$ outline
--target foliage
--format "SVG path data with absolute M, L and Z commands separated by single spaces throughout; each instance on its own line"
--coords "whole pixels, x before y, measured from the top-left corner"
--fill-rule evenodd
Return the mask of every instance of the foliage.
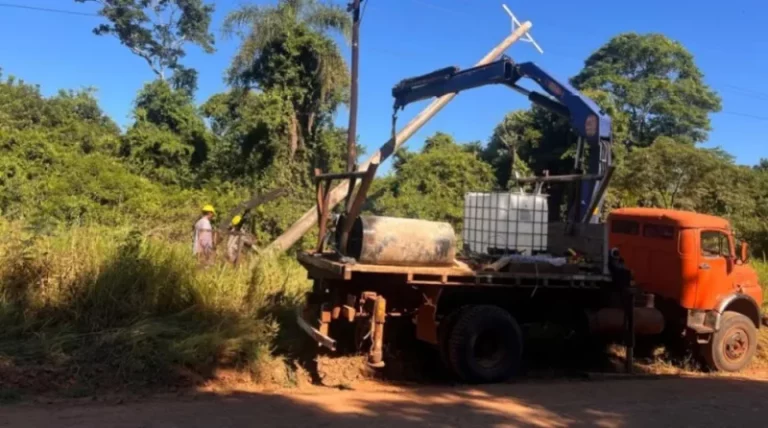
M 599 89 L 609 93 L 618 107 L 629 116 L 629 137 L 636 145 L 647 146 L 661 135 L 692 143 L 704 141 L 710 128 L 709 113 L 720 111 L 721 105 L 720 97 L 703 82 L 703 74 L 695 64 L 693 57 L 682 45 L 660 34 L 639 35 L 634 33 L 624 33 L 613 38 L 588 58 L 582 71 L 571 80 L 579 89 Z
M 463 218 L 463 200 L 465 192 L 491 190 L 494 181 L 491 167 L 480 159 L 473 151 L 474 147 L 457 144 L 448 134 L 437 133 L 426 140 L 424 148 L 421 153 L 402 157 L 393 175 L 377 183 L 371 191 L 371 203 L 368 208 L 373 212 L 396 216 L 421 218 L 436 221 L 448 221 L 460 232 Z
M 121 147 L 146 128 L 155 129 L 157 125 L 144 121 L 130 128 L 126 135 L 120 135 L 120 130 L 100 109 L 92 91 L 64 92 L 48 98 L 41 95 L 38 88 L 11 77 L 0 82 L 0 163 L 3 173 L 0 177 L 0 215 L 7 219 L 22 220 L 41 233 L 66 225 L 91 224 L 117 225 L 130 223 L 143 225 L 148 231 L 158 227 L 178 227 L 180 223 L 191 223 L 202 203 L 212 202 L 222 207 L 233 206 L 252 192 L 246 189 L 209 186 L 203 188 L 183 190 L 134 173 L 135 165 L 128 159 L 118 156 Z M 166 127 L 163 135 L 170 139 L 183 141 L 177 132 L 183 132 L 183 126 L 175 128 Z M 175 117 L 185 118 L 183 113 L 164 120 L 171 124 L 176 123 Z M 181 231 L 187 238 L 188 224 L 183 224 Z M 195 113 L 193 105 L 187 112 Z
M 166 80 L 166 70 L 173 70 L 175 83 L 189 92 L 193 92 L 196 87 L 196 74 L 179 63 L 186 53 L 184 45 L 190 43 L 198 46 L 208 53 L 213 52 L 214 39 L 209 29 L 214 8 L 212 4 L 206 4 L 199 0 L 74 0 L 80 3 L 95 2 L 101 5 L 99 13 L 110 22 L 99 25 L 94 30 L 95 35 L 113 35 L 134 54 L 144 59 L 159 79 Z
M 624 173 L 617 177 L 615 182 L 619 188 L 628 190 L 632 194 L 626 198 L 626 204 L 632 206 L 658 206 L 663 208 L 693 210 L 702 208 L 701 203 L 707 203 L 706 196 L 724 193 L 730 183 L 727 178 L 734 168 L 732 158 L 721 150 L 713 149 L 699 149 L 691 145 L 677 142 L 667 137 L 660 137 L 650 147 L 635 149 L 626 157 Z
M 191 99 L 185 91 L 172 88 L 167 82 L 157 80 L 144 86 L 137 96 L 134 113 L 135 122 L 123 138 L 120 154 L 131 161 L 142 174 L 166 184 L 189 184 L 192 180 L 192 169 L 199 168 L 207 160 L 212 138 Z
M 4 172 L 0 178 L 0 211 L 6 218 L 26 218 L 35 223 L 78 222 L 95 215 L 102 215 L 101 208 L 107 206 L 116 207 L 128 194 L 135 195 L 145 189 L 144 183 L 136 183 L 122 165 L 117 165 L 110 156 L 116 152 L 120 136 L 118 127 L 102 113 L 91 91 L 73 92 L 62 92 L 51 98 L 42 97 L 38 88 L 16 80 L 12 77 L 0 83 L 0 124 L 0 163 Z
M 95 90 L 91 88 L 78 91 L 62 91 L 50 98 L 45 98 L 40 92 L 39 87 L 28 84 L 11 76 L 4 80 L 0 72 L 0 130 L 7 132 L 16 131 L 21 132 L 44 131 L 60 144 L 65 145 L 83 153 L 99 152 L 104 153 L 115 153 L 118 146 L 119 128 L 101 109 L 95 97 Z
M 280 0 L 276 5 L 264 6 L 246 5 L 228 15 L 224 23 L 224 32 L 230 36 L 236 33 L 242 38 L 242 46 L 234 58 L 228 74 L 231 82 L 245 87 L 258 82 L 253 80 L 252 72 L 253 62 L 258 60 L 266 49 L 284 40 L 287 33 L 298 28 L 308 29 L 314 34 L 325 34 L 332 31 L 340 32 L 347 37 L 351 31 L 351 21 L 349 15 L 341 8 L 335 5 L 324 4 L 314 0 Z M 335 51 L 321 52 L 330 58 L 323 58 L 319 72 L 325 81 L 334 78 L 333 74 L 339 72 L 342 64 L 335 62 Z M 247 27 L 249 31 L 246 35 L 241 27 Z
M 528 176 L 532 173 L 524 160 L 519 156 L 520 147 L 525 151 L 541 139 L 541 133 L 532 126 L 533 116 L 530 111 L 515 111 L 506 115 L 500 124 L 496 126 L 488 144 L 482 151 L 482 158 L 493 166 L 496 178 L 496 183 L 502 188 L 508 188 L 514 182 L 513 170 L 519 176 Z
M 230 83 L 239 88 L 258 88 L 266 92 L 276 92 L 283 98 L 289 100 L 291 105 L 289 135 L 291 160 L 300 151 L 312 151 L 319 129 L 329 124 L 336 107 L 347 98 L 348 71 L 336 44 L 327 35 L 328 31 L 335 30 L 348 33 L 351 21 L 345 11 L 337 6 L 321 4 L 313 0 L 282 0 L 273 6 L 245 6 L 229 15 L 224 24 L 225 32 L 231 35 L 243 27 L 250 29 L 247 34 L 239 32 L 243 42 L 228 72 Z
M 217 143 L 210 153 L 210 160 L 204 167 L 203 174 L 205 179 L 216 179 L 230 181 L 246 185 L 253 186 L 265 179 L 264 172 L 270 166 L 288 157 L 280 154 L 288 150 L 284 142 L 288 136 L 290 123 L 289 117 L 290 107 L 279 93 L 273 92 L 260 93 L 239 91 L 231 91 L 227 93 L 215 94 L 204 103 L 201 109 L 204 116 L 211 123 L 211 128 L 217 139 Z

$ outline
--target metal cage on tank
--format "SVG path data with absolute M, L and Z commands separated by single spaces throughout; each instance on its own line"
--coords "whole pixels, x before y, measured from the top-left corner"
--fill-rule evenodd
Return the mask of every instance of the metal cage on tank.
M 541 193 L 533 194 L 518 192 L 473 192 L 465 194 L 464 202 L 464 225 L 462 235 L 464 253 L 497 256 L 516 254 L 532 255 L 546 252 L 548 231 L 548 207 L 547 196 Z

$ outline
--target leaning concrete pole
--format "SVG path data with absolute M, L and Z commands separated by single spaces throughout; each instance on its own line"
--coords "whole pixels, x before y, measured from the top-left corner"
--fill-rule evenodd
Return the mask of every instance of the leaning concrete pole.
M 417 131 L 455 97 L 457 93 L 442 95 L 431 103 L 402 129 L 397 133 L 395 138 L 388 141 L 364 163 L 359 166 L 358 170 L 365 171 L 371 163 L 381 163 L 389 157 Z M 289 248 L 294 244 L 310 229 L 317 223 L 317 210 L 313 207 L 307 211 L 304 215 L 279 237 L 268 246 L 267 250 L 281 252 Z M 526 34 L 533 25 L 529 22 L 525 22 L 479 61 L 476 66 L 485 65 L 497 59 L 514 43 Z M 337 185 L 331 192 L 330 197 L 331 208 L 343 200 L 350 184 L 345 180 Z

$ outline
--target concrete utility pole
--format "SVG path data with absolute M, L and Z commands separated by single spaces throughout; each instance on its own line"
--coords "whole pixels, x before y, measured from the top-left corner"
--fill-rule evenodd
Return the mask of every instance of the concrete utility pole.
M 351 66 L 350 101 L 347 147 L 347 171 L 352 172 L 355 170 L 357 157 L 356 147 L 358 99 L 359 49 L 359 36 L 361 12 L 360 7 L 362 0 L 354 0 L 348 7 L 353 16 L 352 39 Z
M 364 172 L 372 162 L 379 164 L 389 157 L 417 131 L 455 97 L 456 93 L 442 95 L 431 103 L 406 125 L 403 129 L 398 132 L 394 139 L 390 139 L 370 158 L 357 169 Z M 317 224 L 317 209 L 311 208 L 284 233 L 269 245 L 268 250 L 279 252 L 285 251 L 298 241 L 310 228 Z M 475 66 L 485 65 L 495 60 L 500 56 L 513 44 L 526 34 L 533 25 L 529 22 L 525 22 L 481 59 Z M 339 183 L 330 193 L 330 207 L 334 206 L 344 199 L 349 186 L 348 179 Z

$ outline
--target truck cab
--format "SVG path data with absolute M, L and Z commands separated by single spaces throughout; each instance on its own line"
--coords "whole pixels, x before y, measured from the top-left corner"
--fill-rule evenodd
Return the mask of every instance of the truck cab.
M 668 331 L 680 327 L 687 336 L 695 338 L 705 362 L 715 369 L 735 371 L 747 364 L 756 350 L 757 330 L 760 326 L 760 308 L 762 304 L 762 292 L 756 271 L 749 265 L 746 242 L 737 247 L 729 221 L 718 217 L 683 211 L 647 208 L 627 208 L 614 210 L 608 217 L 609 237 L 609 248 L 616 249 L 632 272 L 638 288 L 654 296 L 657 308 L 664 312 Z

